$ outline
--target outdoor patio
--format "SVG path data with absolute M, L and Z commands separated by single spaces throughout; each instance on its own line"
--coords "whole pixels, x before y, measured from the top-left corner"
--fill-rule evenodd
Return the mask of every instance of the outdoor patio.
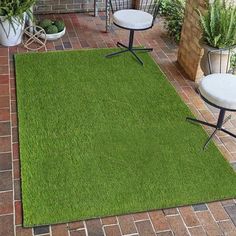
M 21 207 L 20 174 L 19 149 L 17 125 L 17 119 L 16 96 L 13 56 L 16 53 L 27 52 L 22 46 L 7 48 L 0 46 L 0 236 L 28 236 L 32 235 L 57 236 L 117 236 L 121 235 L 138 236 L 149 236 L 153 235 L 164 236 L 172 235 L 181 236 L 188 235 L 192 236 L 217 235 L 236 235 L 236 199 L 176 208 L 159 210 L 135 214 L 76 222 L 64 224 L 31 228 L 22 228 L 22 211 Z M 137 33 L 135 39 L 135 45 L 143 45 L 155 48 L 151 54 L 155 61 L 161 68 L 179 95 L 197 117 L 212 122 L 217 122 L 218 111 L 207 106 L 196 92 L 196 85 L 193 81 L 189 80 L 187 76 L 177 63 L 177 55 L 178 47 L 167 37 L 161 21 L 151 30 Z M 115 28 L 108 33 L 104 32 L 105 17 L 102 12 L 99 17 L 94 17 L 90 14 L 63 14 L 53 16 L 56 18 L 61 18 L 66 22 L 67 33 L 63 38 L 54 42 L 47 42 L 47 51 L 62 50 L 78 50 L 84 48 L 112 48 L 116 47 L 116 42 L 121 41 L 127 43 L 128 36 L 127 31 Z M 219 132 L 214 139 L 215 143 L 224 155 L 228 162 L 230 162 L 236 171 L 236 140 L 223 133 Z M 226 126 L 232 132 L 236 133 L 236 114 L 232 112 L 232 117 Z M 210 135 L 212 129 L 207 129 Z

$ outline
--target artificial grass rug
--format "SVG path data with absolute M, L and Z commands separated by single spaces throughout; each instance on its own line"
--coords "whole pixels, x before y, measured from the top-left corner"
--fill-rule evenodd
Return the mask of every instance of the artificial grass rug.
M 15 56 L 17 88 L 22 186 L 24 226 L 58 223 L 91 218 L 137 212 L 236 197 L 236 174 L 212 142 L 204 153 L 202 148 L 207 136 L 200 126 L 191 124 L 185 121 L 185 116 L 193 116 L 158 67 L 148 54 L 140 54 L 146 65 L 142 67 L 128 53 L 109 59 L 103 57 L 114 50 L 97 50 L 22 54 Z

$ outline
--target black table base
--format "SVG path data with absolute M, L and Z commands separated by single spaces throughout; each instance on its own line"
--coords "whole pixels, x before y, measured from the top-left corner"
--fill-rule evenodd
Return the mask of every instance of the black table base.
M 225 119 L 225 114 L 227 110 L 230 111 L 236 111 L 234 110 L 228 109 L 221 107 L 218 106 L 210 102 L 205 98 L 202 96 L 201 96 L 205 102 L 206 102 L 212 106 L 217 108 L 221 110 L 220 111 L 218 118 L 217 124 L 214 124 L 199 120 L 194 118 L 188 117 L 186 119 L 187 121 L 199 123 L 203 125 L 205 125 L 211 127 L 215 129 L 214 131 L 207 140 L 203 147 L 204 151 L 205 150 L 211 140 L 215 135 L 218 132 L 216 131 L 221 131 L 235 138 L 236 138 L 236 135 L 227 130 L 223 128 L 223 125 L 231 119 L 231 115 L 229 116 Z
M 153 48 L 137 48 L 133 47 L 134 35 L 134 30 L 130 30 L 129 43 L 129 45 L 127 46 L 119 42 L 117 42 L 117 46 L 120 48 L 124 48 L 123 50 L 106 55 L 107 59 L 108 58 L 124 53 L 129 52 L 136 58 L 138 62 L 142 65 L 144 64 L 142 60 L 138 57 L 136 53 L 137 51 L 142 52 L 148 52 L 153 51 Z

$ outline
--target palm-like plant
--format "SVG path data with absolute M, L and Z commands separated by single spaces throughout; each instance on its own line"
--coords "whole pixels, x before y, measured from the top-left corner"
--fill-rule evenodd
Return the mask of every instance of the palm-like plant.
M 14 24 L 19 25 L 23 23 L 25 19 L 25 13 L 31 20 L 32 18 L 32 13 L 31 8 L 34 4 L 36 0 L 1 0 L 0 3 L 0 24 L 4 30 L 4 33 L 5 31 L 6 35 L 9 35 L 10 30 L 4 29 L 3 25 L 2 23 L 7 20 L 12 27 L 15 32 L 15 29 Z
M 210 46 L 217 48 L 225 48 L 230 47 L 236 44 L 236 7 L 232 1 L 222 0 L 214 0 L 212 4 L 210 2 L 208 10 L 204 15 L 198 9 L 198 13 L 200 16 L 200 25 L 203 31 L 203 41 Z

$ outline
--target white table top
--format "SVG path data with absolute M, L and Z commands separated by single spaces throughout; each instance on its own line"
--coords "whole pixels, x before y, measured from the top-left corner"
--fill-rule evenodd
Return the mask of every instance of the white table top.
M 236 110 L 236 76 L 231 74 L 225 74 L 221 73 L 223 74 L 212 74 L 207 76 L 202 79 L 199 86 L 199 90 L 202 96 L 208 100 L 210 102 L 218 106 L 223 108 L 232 110 Z

